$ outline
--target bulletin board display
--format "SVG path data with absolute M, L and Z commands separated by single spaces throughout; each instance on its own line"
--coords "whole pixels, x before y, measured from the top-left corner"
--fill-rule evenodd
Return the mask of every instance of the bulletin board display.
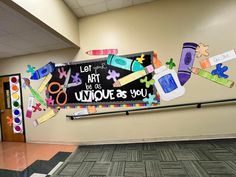
M 148 88 L 139 80 L 145 78 L 143 77 L 132 82 L 128 84 L 118 88 L 113 87 L 114 82 L 120 78 L 121 78 L 132 73 L 133 71 L 126 70 L 112 66 L 107 64 L 107 58 L 100 58 L 102 59 L 87 60 L 79 62 L 68 63 L 64 64 L 57 64 L 51 79 L 48 83 L 50 87 L 51 93 L 47 92 L 47 97 L 51 97 L 55 102 L 56 106 L 59 103 L 64 103 L 68 106 L 73 105 L 100 105 L 123 104 L 129 104 L 144 103 L 142 99 L 147 98 L 149 94 L 156 95 L 156 91 L 153 85 Z M 135 60 L 143 54 L 145 59 L 142 64 L 144 67 L 148 66 L 152 64 L 153 52 L 145 52 L 122 56 L 130 59 Z M 146 76 L 149 81 L 153 76 L 152 72 Z M 64 91 L 64 93 L 56 93 L 59 88 L 57 87 L 61 87 L 61 91 Z M 110 77 L 114 73 L 118 74 L 117 77 Z

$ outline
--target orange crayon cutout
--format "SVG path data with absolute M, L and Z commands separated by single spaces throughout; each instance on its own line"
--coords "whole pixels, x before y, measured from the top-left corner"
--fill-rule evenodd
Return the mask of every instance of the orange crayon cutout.
M 157 54 L 158 53 L 154 52 L 153 57 L 153 63 L 155 68 L 158 68 L 162 66 L 162 64 L 160 60 L 158 59 Z

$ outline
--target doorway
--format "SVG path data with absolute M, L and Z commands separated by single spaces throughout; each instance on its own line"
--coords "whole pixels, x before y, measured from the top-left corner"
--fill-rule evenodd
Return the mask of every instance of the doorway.
M 21 79 L 20 74 L 13 74 L 15 75 L 0 76 L 0 121 L 1 133 L 2 141 L 13 142 L 25 142 L 25 135 L 24 120 L 24 116 L 23 111 L 22 112 L 22 119 L 23 131 L 20 133 L 14 133 L 13 128 L 13 124 L 10 122 L 13 122 L 15 120 L 12 115 L 12 110 L 11 95 L 10 77 L 15 76 L 19 78 L 18 83 L 19 81 L 19 88 L 18 88 L 20 93 L 19 98 L 18 106 L 20 106 L 21 110 L 23 110 L 22 93 L 21 90 Z

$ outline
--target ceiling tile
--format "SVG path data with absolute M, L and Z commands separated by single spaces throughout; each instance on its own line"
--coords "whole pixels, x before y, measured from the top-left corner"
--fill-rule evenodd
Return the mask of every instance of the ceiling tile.
M 80 7 L 77 1 L 78 0 L 65 0 L 65 2 L 71 9 L 78 8 Z
M 73 11 L 78 17 L 82 17 L 86 15 L 83 9 L 81 8 L 75 8 L 77 9 L 73 9 Z
M 105 1 L 103 0 L 77 0 L 77 1 L 80 6 L 81 7 L 88 6 L 94 4 L 105 3 Z
M 105 2 L 102 3 L 89 5 L 90 6 L 83 7 L 84 12 L 88 15 L 91 15 L 99 13 L 100 13 L 108 10 L 107 9 Z

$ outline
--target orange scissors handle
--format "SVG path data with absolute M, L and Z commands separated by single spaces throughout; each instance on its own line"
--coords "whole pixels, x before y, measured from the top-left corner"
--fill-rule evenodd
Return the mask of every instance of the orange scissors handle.
M 65 91 L 61 90 L 57 95 L 56 99 L 56 103 L 60 106 L 64 106 L 67 102 L 67 93 Z M 65 97 L 63 102 L 60 102 L 59 99 L 61 95 L 65 95 L 63 96 Z
M 52 94 L 55 94 L 60 92 L 61 88 L 61 84 L 57 82 L 51 82 L 48 87 L 48 92 Z M 59 88 L 57 90 L 53 91 L 52 88 L 53 86 L 57 86 Z

